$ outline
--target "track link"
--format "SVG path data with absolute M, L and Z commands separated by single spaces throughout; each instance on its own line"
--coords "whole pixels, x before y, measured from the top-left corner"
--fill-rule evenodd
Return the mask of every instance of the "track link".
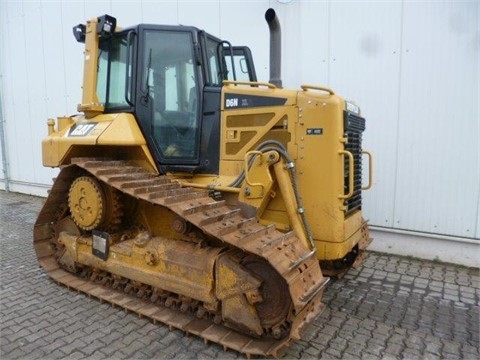
M 299 339 L 303 330 L 323 309 L 321 298 L 327 278 L 323 278 L 315 253 L 304 247 L 294 232 L 281 233 L 272 226 L 264 226 L 258 223 L 255 218 L 245 218 L 238 209 L 233 209 L 222 201 L 216 201 L 210 197 L 208 191 L 181 186 L 177 181 L 151 173 L 129 161 L 125 161 L 85 158 L 72 159 L 72 165 L 62 169 L 51 190 L 48 198 L 38 217 L 34 230 L 34 244 L 39 262 L 47 274 L 58 283 L 127 310 L 149 318 L 154 322 L 160 322 L 203 338 L 205 342 L 211 341 L 220 344 L 226 349 L 232 349 L 250 356 L 280 356 L 293 340 Z M 81 171 L 86 171 L 112 187 L 139 200 L 166 207 L 207 234 L 231 246 L 264 259 L 284 278 L 288 286 L 295 314 L 289 335 L 279 340 L 268 338 L 256 339 L 206 319 L 199 319 L 194 314 L 184 313 L 147 302 L 136 297 L 117 291 L 78 277 L 61 268 L 56 261 L 51 243 L 54 233 L 54 225 L 67 210 L 64 205 L 67 201 L 69 185 Z

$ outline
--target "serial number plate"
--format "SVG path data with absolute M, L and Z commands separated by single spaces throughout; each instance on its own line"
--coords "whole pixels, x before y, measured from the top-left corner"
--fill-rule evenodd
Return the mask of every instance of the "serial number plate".
M 93 235 L 92 254 L 103 260 L 107 260 L 108 256 L 109 248 L 109 234 L 101 231 L 93 230 L 92 235 Z
M 308 135 L 322 135 L 323 133 L 323 128 L 307 128 L 306 133 Z

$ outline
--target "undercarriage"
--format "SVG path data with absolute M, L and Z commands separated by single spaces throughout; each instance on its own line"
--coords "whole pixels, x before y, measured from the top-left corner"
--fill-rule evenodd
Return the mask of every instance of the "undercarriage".
M 51 278 L 64 285 L 151 319 L 196 335 L 247 355 L 279 356 L 292 340 L 299 339 L 302 331 L 323 309 L 321 298 L 327 278 L 323 277 L 314 251 L 307 249 L 293 232 L 282 233 L 273 226 L 260 225 L 255 219 L 244 216 L 240 208 L 221 200 L 211 199 L 209 191 L 185 187 L 165 176 L 158 176 L 131 162 L 100 159 L 77 158 L 59 174 L 35 226 L 35 248 L 41 265 Z

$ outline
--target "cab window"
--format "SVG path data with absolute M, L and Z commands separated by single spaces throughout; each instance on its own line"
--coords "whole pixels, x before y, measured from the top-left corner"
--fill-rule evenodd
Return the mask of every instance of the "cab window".
M 100 103 L 104 105 L 106 109 L 130 107 L 125 98 L 126 91 L 125 90 L 127 72 L 126 74 L 127 53 L 128 49 L 127 44 L 127 36 L 125 34 L 103 40 L 100 45 L 100 51 L 98 64 L 97 83 L 97 94 Z M 132 73 L 130 68 L 128 74 Z

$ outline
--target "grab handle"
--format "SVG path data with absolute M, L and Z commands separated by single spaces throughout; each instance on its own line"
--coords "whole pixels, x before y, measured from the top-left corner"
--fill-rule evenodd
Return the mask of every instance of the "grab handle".
M 349 191 L 347 194 L 343 194 L 339 195 L 340 200 L 341 199 L 348 199 L 352 197 L 354 192 L 354 159 L 353 154 L 349 151 L 343 150 L 338 152 L 341 155 L 346 155 L 349 159 Z
M 250 151 L 245 154 L 244 163 L 245 180 L 247 184 L 251 187 L 261 187 L 263 192 L 264 186 L 264 184 L 260 182 L 255 183 L 250 181 L 249 177 L 249 173 L 250 169 L 249 162 L 252 156 L 261 156 L 264 154 L 260 151 L 256 150 L 251 150 L 253 151 Z
M 318 90 L 322 91 L 327 92 L 331 95 L 335 95 L 335 92 L 330 88 L 324 86 L 310 85 L 306 84 L 308 85 L 303 84 L 305 85 L 301 85 L 302 90 L 306 91 L 310 89 L 313 90 Z
M 373 162 L 372 155 L 369 151 L 365 150 L 362 150 L 362 154 L 364 154 L 368 156 L 369 162 L 368 182 L 368 185 L 366 186 L 362 186 L 362 190 L 367 190 L 371 188 L 373 184 Z

